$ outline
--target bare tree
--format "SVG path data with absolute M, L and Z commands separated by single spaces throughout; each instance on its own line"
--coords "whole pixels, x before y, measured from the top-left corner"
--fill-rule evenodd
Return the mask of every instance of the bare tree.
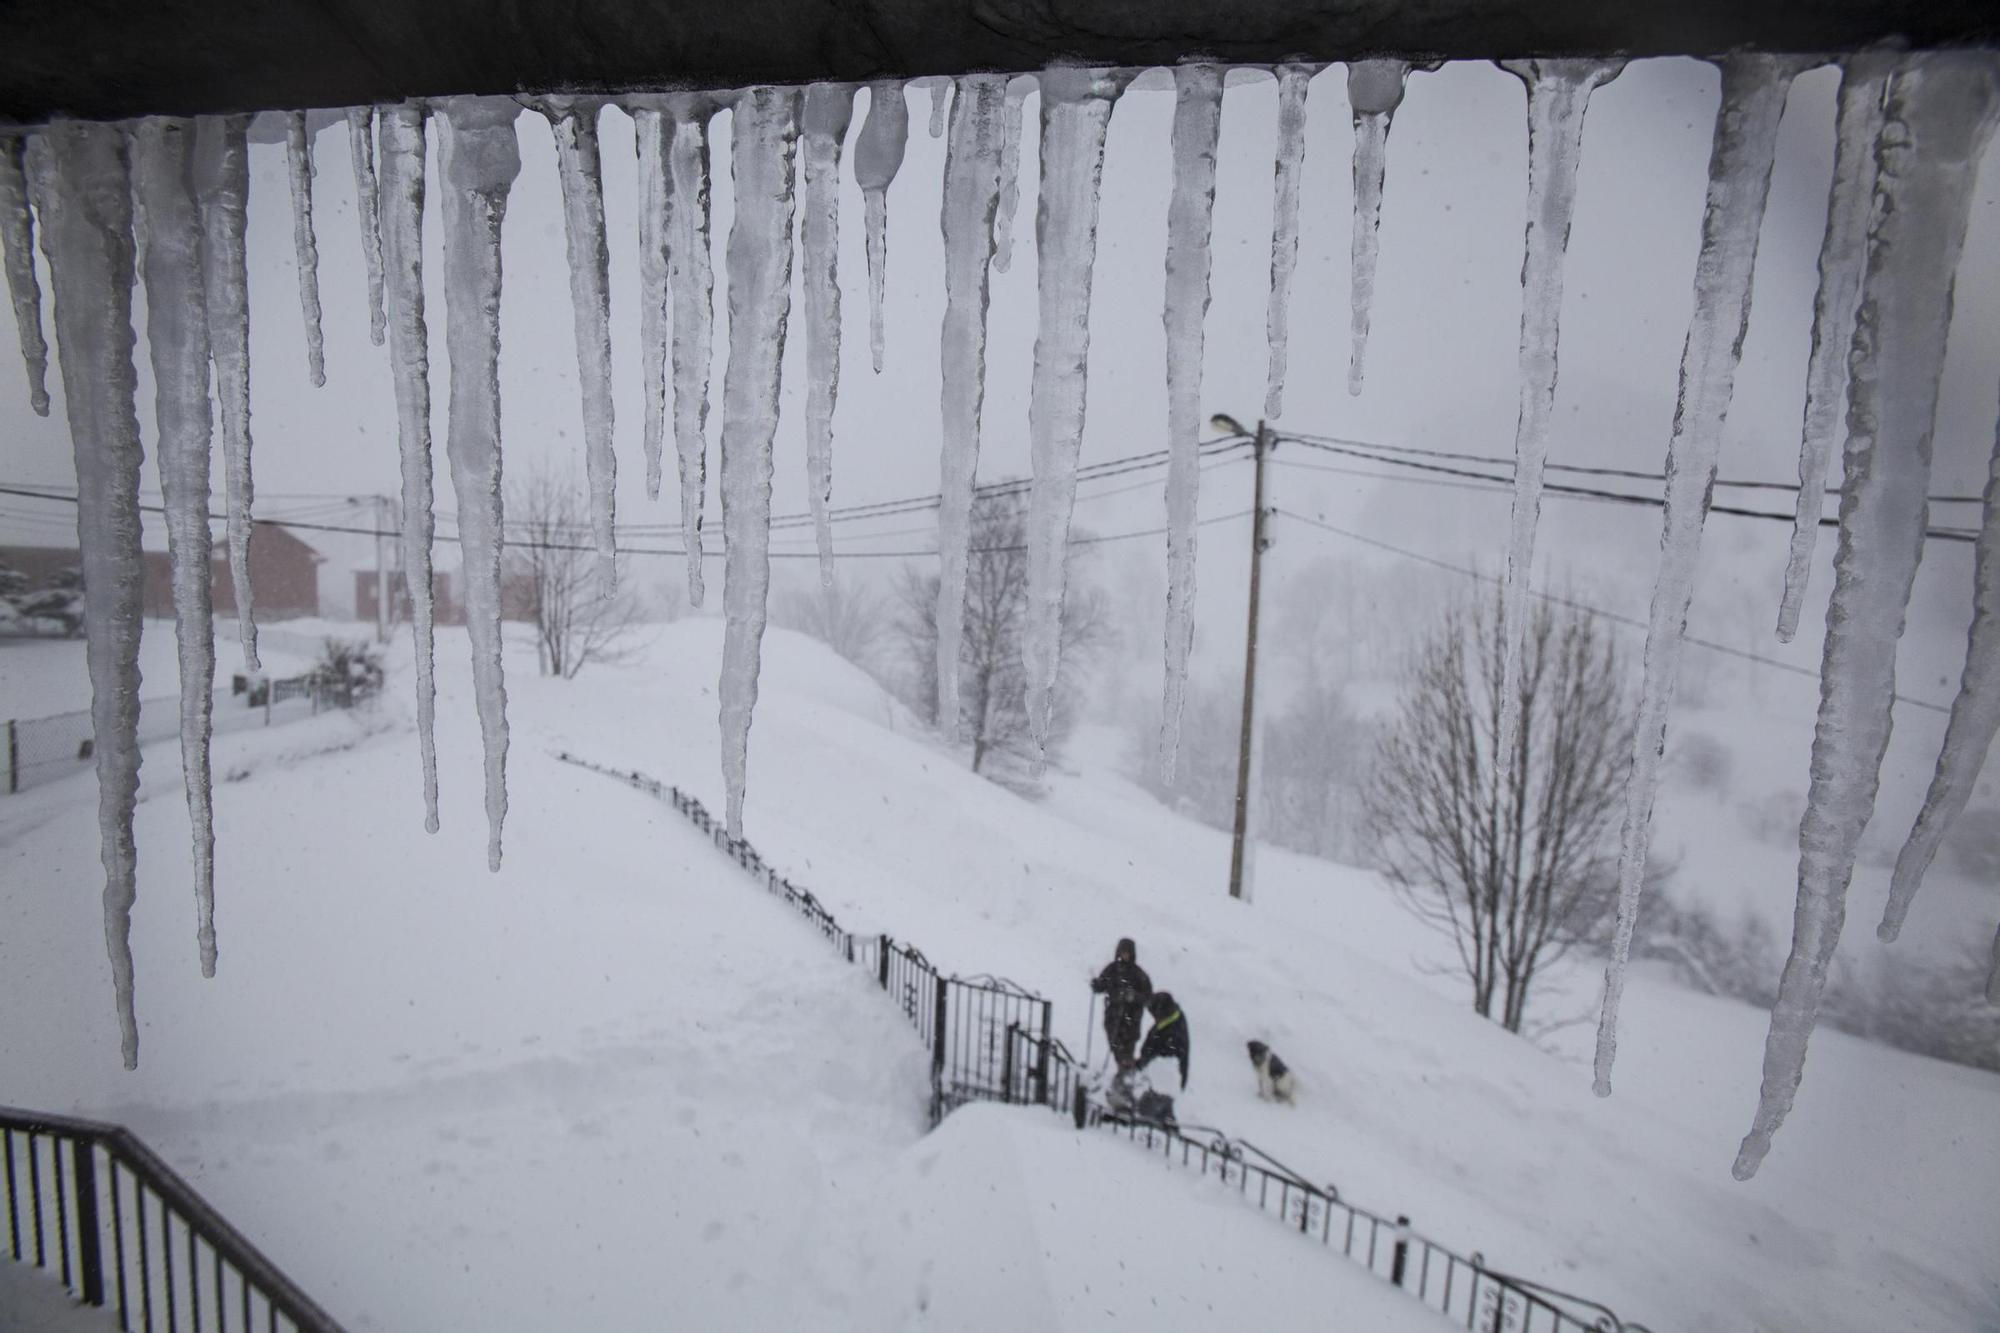
M 1470 602 L 1450 607 L 1413 655 L 1409 687 L 1398 716 L 1379 746 L 1365 805 L 1378 856 L 1408 910 L 1452 937 L 1477 1012 L 1520 1032 L 1532 983 L 1541 970 L 1598 931 L 1615 894 L 1618 820 L 1633 723 L 1614 648 L 1594 615 L 1539 603 L 1525 627 L 1520 676 L 1520 723 L 1514 752 L 1496 763 L 1503 651 L 1496 602 Z
M 1022 653 L 1028 607 L 1027 500 L 1026 492 L 985 490 L 978 494 L 973 505 L 960 664 L 961 733 L 971 744 L 971 769 L 1017 783 L 1033 752 Z M 1111 619 L 1100 589 L 1080 577 L 1074 559 L 1063 612 L 1060 674 L 1055 693 L 1050 744 L 1056 745 L 1072 731 L 1090 663 L 1112 641 Z M 937 725 L 938 574 L 906 567 L 895 588 L 900 614 L 895 626 L 908 664 L 906 684 L 909 704 L 926 720 Z
M 773 624 L 817 637 L 842 657 L 873 675 L 882 667 L 890 614 L 879 592 L 837 575 L 831 587 L 822 587 L 816 573 L 804 579 L 789 579 L 775 588 L 770 604 Z
M 1260 720 L 1258 796 L 1252 812 L 1253 835 L 1261 842 L 1333 860 L 1362 864 L 1368 835 L 1363 799 L 1374 748 L 1374 728 L 1351 708 L 1339 683 L 1314 676 L 1305 680 Z M 1129 775 L 1156 796 L 1217 829 L 1231 829 L 1234 820 L 1241 707 L 1238 685 L 1192 686 L 1183 712 L 1181 758 L 1171 782 L 1163 781 L 1153 760 L 1158 713 L 1142 709 L 1134 734 Z
M 536 628 L 540 673 L 572 680 L 588 663 L 612 663 L 630 655 L 630 635 L 638 614 L 638 602 L 628 583 L 623 559 L 619 561 L 620 587 L 616 592 L 603 587 L 591 538 L 587 502 L 571 475 L 537 468 L 509 485 L 507 500 L 507 601 L 517 603 Z

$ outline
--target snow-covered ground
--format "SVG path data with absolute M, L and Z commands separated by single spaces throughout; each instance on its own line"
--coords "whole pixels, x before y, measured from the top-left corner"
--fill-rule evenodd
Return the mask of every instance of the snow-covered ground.
M 142 874 L 134 930 L 143 1061 L 136 1075 L 120 1071 L 98 912 L 93 790 L 87 776 L 30 792 L 0 805 L 0 1102 L 82 1112 L 130 1124 L 334 1314 L 355 1329 L 738 1328 L 774 1329 L 1212 1327 L 1221 1310 L 1274 1328 L 1317 1327 L 1336 1308 L 1375 1328 L 1438 1328 L 1433 1316 L 1359 1269 L 1288 1235 L 1218 1188 L 1038 1110 L 979 1111 L 924 1139 L 928 1060 L 919 1041 L 873 987 L 668 809 L 549 757 L 554 738 L 654 714 L 645 667 L 562 684 L 535 680 L 526 652 L 514 657 L 512 798 L 503 871 L 483 870 L 477 734 L 461 662 L 443 663 L 444 833 L 427 838 L 401 696 L 371 715 L 326 715 L 278 732 L 221 737 L 217 753 L 219 975 L 199 978 L 176 747 L 150 747 L 138 823 Z M 766 696 L 839 723 L 828 697 L 895 719 L 870 688 L 809 644 L 782 638 Z M 663 637 L 651 668 L 718 646 L 709 624 Z M 713 736 L 713 708 L 690 689 L 675 731 Z
M 638 659 L 563 683 L 536 679 L 525 643 L 510 655 L 510 809 L 503 871 L 485 872 L 477 738 L 461 632 L 440 639 L 442 833 L 426 837 L 402 668 L 381 708 L 218 741 L 218 977 L 199 979 L 177 756 L 171 743 L 148 750 L 135 930 L 143 1065 L 122 1073 L 103 947 L 90 782 L 76 779 L 0 803 L 0 1099 L 131 1123 L 340 1317 L 357 1327 L 951 1328 L 1324 1326 L 1327 1310 L 1352 1311 L 1349 1327 L 1432 1326 L 1419 1306 L 1184 1174 L 1040 1112 L 977 1108 L 922 1138 L 925 1058 L 894 1008 L 662 804 L 551 757 L 559 746 L 673 781 L 721 808 L 714 683 L 721 627 L 696 619 L 660 631 Z M 1997 1078 L 1821 1031 L 1795 1114 L 1754 1182 L 1731 1181 L 1727 1167 L 1754 1100 L 1764 1014 L 1686 991 L 1642 967 L 1630 987 L 1615 1099 L 1592 1098 L 1580 1028 L 1554 1056 L 1475 1017 L 1434 967 L 1440 944 L 1396 907 L 1375 875 L 1266 849 L 1252 906 L 1224 897 L 1228 843 L 1115 776 L 1113 738 L 1086 733 L 1046 801 L 1028 802 L 965 772 L 866 678 L 809 640 L 772 633 L 752 740 L 747 833 L 770 860 L 825 899 L 849 928 L 912 939 L 947 970 L 1002 973 L 1055 998 L 1058 1034 L 1080 1053 L 1090 1040 L 1085 982 L 1122 933 L 1185 1006 L 1195 1043 L 1183 1119 L 1220 1126 L 1488 1264 L 1599 1299 L 1653 1328 L 1955 1329 L 2000 1324 Z M 1300 1072 L 1297 1108 L 1260 1104 L 1242 1042 L 1265 1038 Z M 1591 968 L 1581 964 L 1552 983 L 1588 1003 Z

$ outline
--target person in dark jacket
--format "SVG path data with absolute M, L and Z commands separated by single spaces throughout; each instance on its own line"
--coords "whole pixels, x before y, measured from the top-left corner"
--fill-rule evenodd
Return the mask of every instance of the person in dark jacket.
M 1133 940 L 1126 938 L 1118 941 L 1113 961 L 1105 967 L 1091 983 L 1091 990 L 1106 997 L 1103 1022 L 1108 1045 L 1120 1071 L 1133 1068 L 1133 1051 L 1138 1041 L 1141 1017 L 1147 1002 L 1153 993 L 1150 978 L 1136 963 L 1136 947 Z
M 1142 1071 L 1151 1060 L 1173 1056 L 1179 1063 L 1181 1090 L 1186 1090 L 1190 1057 L 1190 1039 L 1187 1021 L 1170 992 L 1160 991 L 1152 995 L 1147 1007 L 1153 1018 L 1153 1025 L 1147 1034 L 1138 1058 L 1137 1067 Z

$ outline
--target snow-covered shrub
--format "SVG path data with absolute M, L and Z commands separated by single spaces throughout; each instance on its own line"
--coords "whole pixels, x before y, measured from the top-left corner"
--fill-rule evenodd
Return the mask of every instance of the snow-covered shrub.
M 342 707 L 352 707 L 371 699 L 380 692 L 386 676 L 382 650 L 364 640 L 348 640 L 330 636 L 323 641 L 320 654 L 311 671 L 310 678 L 328 701 Z

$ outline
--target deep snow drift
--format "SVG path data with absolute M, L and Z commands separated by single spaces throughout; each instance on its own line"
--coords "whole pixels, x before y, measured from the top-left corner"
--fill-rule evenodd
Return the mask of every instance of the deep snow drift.
M 508 861 L 496 878 L 481 869 L 480 751 L 462 631 L 444 634 L 439 713 L 443 832 L 424 837 L 402 656 L 372 734 L 344 715 L 217 742 L 220 968 L 200 980 L 185 888 L 186 816 L 171 744 L 149 750 L 137 826 L 142 874 L 133 934 L 151 1060 L 134 1076 L 118 1071 L 93 896 L 42 891 L 95 879 L 88 778 L 39 789 L 0 808 L 1 1099 L 128 1120 L 335 1311 L 361 1327 L 542 1326 L 595 1295 L 603 1327 L 646 1324 L 672 1289 L 698 1325 L 854 1327 L 955 1326 L 991 1256 L 1027 1252 L 1017 1212 L 961 1225 L 965 1201 L 924 1178 L 981 1175 L 966 1157 L 1017 1155 L 1021 1190 L 1084 1174 L 1055 1116 L 920 1141 L 925 1061 L 899 1014 L 657 802 L 547 759 L 560 746 L 669 779 L 719 807 L 713 692 L 722 626 L 698 619 L 661 629 L 634 662 L 560 684 L 535 679 L 515 644 L 520 771 Z M 1410 1213 L 1419 1228 L 1498 1267 L 1599 1299 L 1653 1328 L 1961 1328 L 1991 1323 L 2000 1300 L 1991 1266 L 2000 1079 L 1825 1032 L 1786 1134 L 1754 1182 L 1732 1183 L 1714 1168 L 1738 1137 L 1766 1020 L 1759 1010 L 1682 991 L 1645 966 L 1632 975 L 1617 1102 L 1587 1092 L 1588 1031 L 1574 1028 L 1559 1059 L 1473 1016 L 1447 978 L 1423 975 L 1442 945 L 1394 906 L 1375 875 L 1265 849 L 1254 908 L 1226 899 L 1227 839 L 1165 810 L 1090 755 L 1037 806 L 970 775 L 864 677 L 808 640 L 769 635 L 748 836 L 857 931 L 894 931 L 954 971 L 1002 973 L 1054 997 L 1058 1036 L 1084 1050 L 1088 976 L 1130 932 L 1156 982 L 1176 991 L 1197 1033 L 1183 1117 L 1238 1133 L 1367 1207 Z M 1184 1177 L 1114 1142 L 1088 1142 L 1089 1161 L 1133 1159 L 1131 1230 L 1085 1236 L 1095 1268 L 1044 1234 L 1043 1288 L 1012 1288 L 1082 1326 L 1143 1313 L 1152 1326 L 1213 1327 L 1205 1308 L 1159 1323 L 1145 1282 L 1113 1270 L 1237 1228 Z M 1298 1317 L 1299 1285 L 1366 1276 L 1249 1216 L 1269 1236 L 1256 1268 L 1216 1261 L 1175 1291 L 1269 1325 Z M 1267 1039 L 1300 1074 L 1298 1108 L 1259 1104 L 1241 1043 Z M 1097 1226 L 1104 1183 L 1074 1195 L 1076 1227 Z M 1596 977 L 1581 960 L 1563 983 L 1586 1012 Z M 661 1274 L 646 1292 L 628 1290 L 632 1271 Z
M 802 1329 L 1210 1328 L 1229 1311 L 1271 1328 L 1321 1327 L 1326 1309 L 1351 1310 L 1371 1328 L 1442 1328 L 1428 1311 L 1337 1256 L 1307 1245 L 1210 1183 L 1040 1110 L 976 1108 L 924 1139 L 928 1056 L 892 1004 L 669 809 L 549 757 L 556 744 L 600 745 L 665 665 L 709 672 L 665 714 L 668 763 L 687 781 L 696 751 L 714 768 L 712 682 L 721 626 L 704 620 L 664 630 L 631 671 L 596 671 L 568 684 L 534 678 L 526 642 L 515 653 L 516 783 L 506 864 L 490 876 L 470 853 L 484 843 L 481 746 L 463 631 L 443 632 L 438 713 L 442 833 L 424 834 L 408 706 L 406 641 L 379 709 L 217 739 L 221 960 L 215 979 L 199 978 L 185 888 L 186 814 L 171 742 L 149 748 L 137 823 L 141 881 L 133 935 L 150 1060 L 134 1075 L 119 1070 L 94 895 L 49 890 L 94 881 L 95 840 L 88 778 L 48 785 L 0 806 L 0 1102 L 79 1111 L 130 1124 L 342 1322 L 355 1329 L 738 1328 Z M 936 756 L 879 727 L 903 725 L 867 682 L 797 637 L 773 634 L 768 707 L 787 749 L 833 783 L 842 750 L 864 758 L 877 735 L 901 758 L 891 829 Z M 978 971 L 982 943 L 963 927 L 918 938 L 951 966 Z

